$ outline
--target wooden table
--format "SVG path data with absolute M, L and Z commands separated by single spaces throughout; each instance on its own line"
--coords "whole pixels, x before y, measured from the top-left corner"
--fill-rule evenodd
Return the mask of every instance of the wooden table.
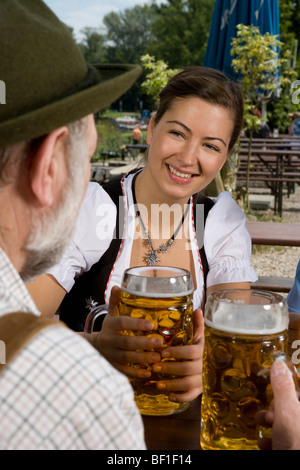
M 292 150 L 292 147 L 279 149 L 271 149 L 270 146 L 264 148 L 263 146 L 257 148 L 253 145 L 252 149 L 250 179 L 254 181 L 262 181 L 270 188 L 275 196 L 275 205 L 274 209 L 281 217 L 283 206 L 283 188 L 284 184 L 287 184 L 289 195 L 293 184 L 300 182 L 300 175 L 298 170 L 300 161 L 300 145 L 298 150 Z M 242 146 L 239 152 L 239 159 L 245 164 L 248 159 L 248 149 Z M 246 180 L 246 167 L 241 166 L 237 173 L 238 180 Z M 258 160 L 259 165 L 256 164 Z
M 300 247 L 300 223 L 285 223 L 267 222 L 247 221 L 247 227 L 251 236 L 252 242 L 254 244 L 264 245 L 268 245 L 291 246 Z
M 293 246 L 300 247 L 300 224 L 292 223 L 259 222 L 256 221 L 248 221 L 247 225 L 253 244 L 266 245 Z M 283 293 L 287 294 L 290 290 L 294 282 L 294 278 L 259 276 L 258 280 L 250 285 L 251 287 L 257 289 Z
M 148 450 L 200 450 L 200 419 L 201 397 L 199 397 L 191 403 L 189 408 L 185 411 L 177 414 L 166 416 L 143 416 L 143 420 L 145 429 L 145 439 Z

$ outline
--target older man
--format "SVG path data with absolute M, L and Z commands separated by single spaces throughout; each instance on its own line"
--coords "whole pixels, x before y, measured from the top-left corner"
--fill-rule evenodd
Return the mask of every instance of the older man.
M 87 66 L 66 28 L 41 0 L 0 0 L 0 79 L 5 83 L 6 103 L 0 105 L 0 339 L 6 347 L 6 364 L 1 365 L 0 384 L 0 444 L 2 448 L 15 449 L 145 449 L 142 421 L 134 402 L 133 393 L 127 379 L 113 368 L 88 342 L 61 324 L 42 319 L 24 284 L 41 273 L 58 260 L 70 239 L 90 174 L 90 159 L 96 148 L 97 136 L 93 113 L 109 104 L 128 89 L 140 73 L 139 68 L 132 66 Z

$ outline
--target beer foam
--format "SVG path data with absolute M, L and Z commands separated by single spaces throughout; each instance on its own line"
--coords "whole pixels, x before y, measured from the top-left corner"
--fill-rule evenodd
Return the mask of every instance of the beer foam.
M 128 289 L 124 287 L 122 287 L 122 291 L 123 291 L 129 294 L 134 295 L 138 297 L 153 298 L 159 299 L 160 298 L 164 299 L 169 298 L 177 297 L 192 296 L 193 292 L 193 290 L 178 292 L 179 293 L 166 292 L 168 293 L 153 291 L 154 292 L 149 291 L 141 290 Z
M 181 297 L 183 296 L 192 295 L 194 289 L 192 277 L 189 271 L 179 268 L 160 266 L 142 266 L 138 267 L 130 268 L 124 271 L 121 289 L 126 292 L 133 295 L 146 297 L 163 298 Z
M 218 304 L 217 308 L 213 311 L 209 311 L 209 315 L 205 315 L 205 324 L 209 327 L 227 332 L 245 335 L 271 335 L 280 333 L 288 328 L 288 312 L 287 308 L 284 308 L 284 312 L 276 305 L 247 305 L 239 303 L 227 303 L 223 302 Z

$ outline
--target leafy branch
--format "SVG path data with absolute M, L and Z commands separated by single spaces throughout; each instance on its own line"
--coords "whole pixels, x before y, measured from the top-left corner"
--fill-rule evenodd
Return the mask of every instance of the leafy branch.
M 177 69 L 170 69 L 167 63 L 162 60 L 154 60 L 156 58 L 147 54 L 142 56 L 141 57 L 141 61 L 144 68 L 148 72 L 144 81 L 141 86 L 144 93 L 154 98 L 155 103 L 157 103 L 159 93 L 166 85 L 169 79 L 181 70 Z
M 282 67 L 287 61 L 289 52 L 288 50 L 285 57 L 280 57 L 280 52 L 282 44 L 278 39 L 278 35 L 272 35 L 268 33 L 261 35 L 259 27 L 249 26 L 239 24 L 237 27 L 237 34 L 231 43 L 232 47 L 231 54 L 234 57 L 232 61 L 232 66 L 235 72 L 239 74 L 245 105 L 244 109 L 245 123 L 245 129 L 249 131 L 249 141 L 246 182 L 245 201 L 245 209 L 249 208 L 248 196 L 249 192 L 249 183 L 251 152 L 252 141 L 254 131 L 258 129 L 261 123 L 260 118 L 257 114 L 258 103 L 267 101 L 283 86 L 291 82 L 293 72 L 286 68 L 283 74 Z M 262 118 L 267 120 L 266 116 Z

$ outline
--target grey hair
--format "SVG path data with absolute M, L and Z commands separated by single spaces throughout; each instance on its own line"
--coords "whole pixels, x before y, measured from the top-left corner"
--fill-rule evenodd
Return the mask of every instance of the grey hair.
M 13 181 L 17 170 L 23 161 L 25 161 L 38 146 L 47 135 L 45 135 L 29 141 L 23 141 L 0 149 L 0 187 L 8 184 Z M 87 116 L 67 125 L 69 132 L 66 139 L 66 144 L 68 152 L 72 153 L 72 151 L 77 142 L 83 140 L 87 127 Z

